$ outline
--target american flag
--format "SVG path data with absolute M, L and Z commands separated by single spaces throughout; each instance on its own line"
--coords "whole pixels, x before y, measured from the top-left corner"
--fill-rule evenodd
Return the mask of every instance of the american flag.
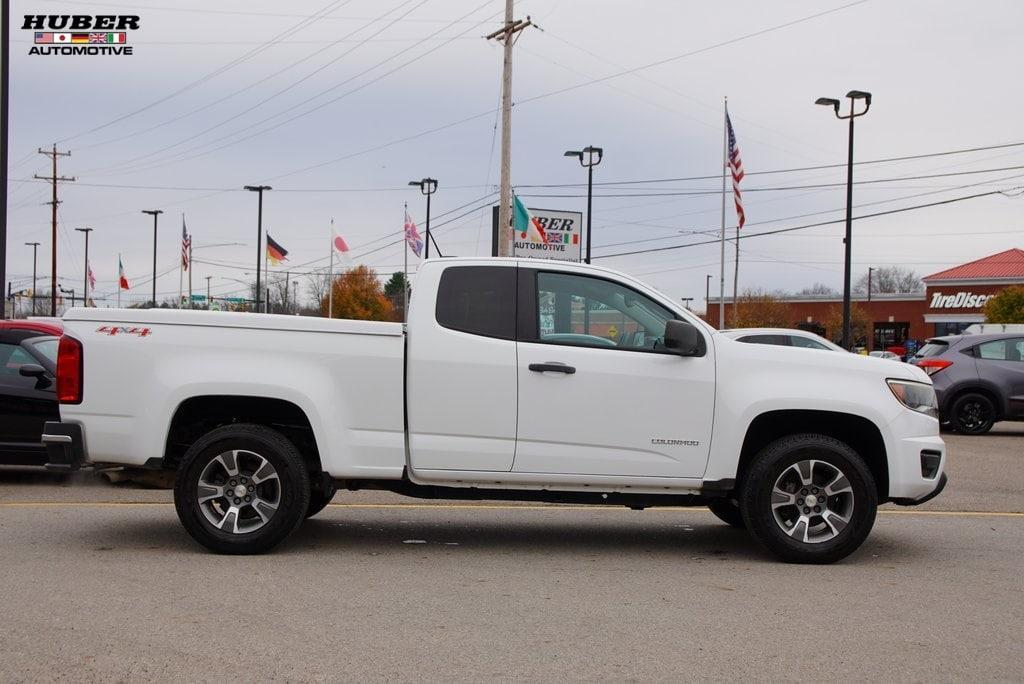
M 415 224 L 406 210 L 405 215 L 405 222 L 404 227 L 405 239 L 408 245 L 419 258 L 422 254 L 424 244 Z
M 190 258 L 191 238 L 187 231 L 184 217 L 183 216 L 182 237 L 182 244 L 181 265 L 184 270 L 188 270 L 190 263 Z
M 726 117 L 728 137 L 728 166 L 731 172 L 733 184 L 733 191 L 735 204 L 738 220 L 738 228 L 742 228 L 745 222 L 745 214 L 742 203 L 742 199 L 739 185 L 744 176 L 744 172 L 740 152 L 736 142 L 735 134 L 729 117 L 727 112 Z

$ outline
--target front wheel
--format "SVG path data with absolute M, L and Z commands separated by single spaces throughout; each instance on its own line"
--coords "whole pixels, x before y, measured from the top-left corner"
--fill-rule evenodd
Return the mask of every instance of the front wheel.
M 185 454 L 179 467 L 174 490 L 175 505 L 180 520 L 193 539 L 212 551 L 229 554 L 250 554 L 268 551 L 294 531 L 305 517 L 310 497 L 309 474 L 301 456 L 290 441 L 274 430 L 260 425 L 238 424 L 217 428 L 198 440 Z
M 741 492 L 740 507 L 747 528 L 759 543 L 783 561 L 798 563 L 830 563 L 842 559 L 857 549 L 867 537 L 874 523 L 878 501 L 874 479 L 863 459 L 845 443 L 825 435 L 801 434 L 782 438 L 766 446 L 755 458 L 745 476 Z
M 986 395 L 978 393 L 969 393 L 958 397 L 952 406 L 952 426 L 958 433 L 970 435 L 979 435 L 988 432 L 994 425 L 996 414 L 996 409 L 993 403 Z

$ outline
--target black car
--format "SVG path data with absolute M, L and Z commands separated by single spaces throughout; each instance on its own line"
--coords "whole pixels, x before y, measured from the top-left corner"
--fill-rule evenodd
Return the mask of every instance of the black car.
M 40 441 L 45 421 L 59 421 L 59 414 L 55 391 L 55 378 L 58 337 L 42 336 L 37 332 L 18 330 L 0 330 L 0 465 L 43 465 L 46 461 L 46 451 Z

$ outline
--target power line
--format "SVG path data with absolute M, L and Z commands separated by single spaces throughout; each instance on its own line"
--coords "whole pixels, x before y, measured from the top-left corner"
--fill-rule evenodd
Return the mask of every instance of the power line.
M 307 17 L 290 28 L 278 34 L 258 47 L 248 51 L 239 57 L 169 93 L 141 107 L 85 131 L 63 138 L 58 142 L 64 142 L 84 136 L 106 128 L 148 110 L 181 94 L 227 71 L 241 63 L 255 56 L 309 25 L 314 23 L 334 9 L 338 4 L 346 4 L 352 0 L 334 0 L 313 15 Z M 139 9 L 136 5 L 132 9 Z
M 955 198 L 890 210 L 854 217 L 853 220 L 860 220 L 953 203 L 998 194 L 1004 194 L 1005 191 L 996 190 Z M 716 239 L 671 246 L 653 248 L 595 256 L 594 258 L 608 258 L 675 250 L 709 244 L 714 244 L 719 241 Z M 828 221 L 755 233 L 741 234 L 740 239 L 747 239 L 836 224 L 845 222 L 845 218 Z M 1019 188 L 1011 188 L 1015 190 Z

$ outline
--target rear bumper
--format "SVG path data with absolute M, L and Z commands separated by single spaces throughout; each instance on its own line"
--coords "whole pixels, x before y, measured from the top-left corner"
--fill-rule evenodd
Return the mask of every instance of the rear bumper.
M 57 422 L 46 422 L 43 429 L 42 441 L 47 451 L 47 457 L 45 467 L 49 470 L 69 472 L 80 469 L 86 461 L 86 454 L 82 427 L 76 424 Z

